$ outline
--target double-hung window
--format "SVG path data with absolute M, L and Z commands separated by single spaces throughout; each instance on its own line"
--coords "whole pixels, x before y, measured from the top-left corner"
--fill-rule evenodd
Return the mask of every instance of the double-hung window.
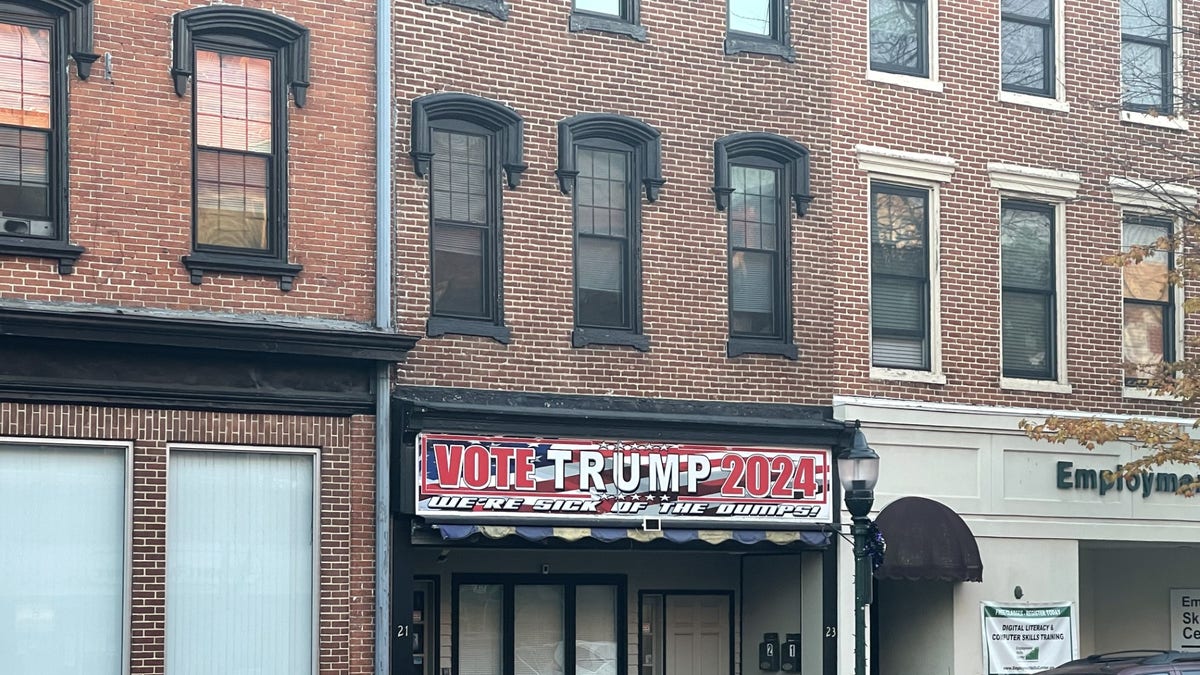
M 280 449 L 253 451 L 172 445 L 169 451 L 167 511 L 166 594 L 166 670 L 177 675 L 241 672 L 250 664 L 261 675 L 316 675 L 317 589 L 319 543 L 317 502 L 320 495 L 316 451 Z
M 456 575 L 453 580 L 453 671 L 467 675 L 541 675 L 545 673 L 560 673 L 564 675 L 593 675 L 599 673 L 624 673 L 627 669 L 625 580 L 620 577 L 490 576 Z
M 289 84 L 297 107 L 305 105 L 307 87 L 308 29 L 269 12 L 237 6 L 217 5 L 184 11 L 175 16 L 174 75 L 177 94 L 187 93 L 187 79 L 192 80 L 193 136 L 193 186 L 192 253 L 183 259 L 193 284 L 201 284 L 205 272 L 228 272 L 278 277 L 281 290 L 290 290 L 302 266 L 288 263 L 287 208 L 287 105 Z
M 413 103 L 413 159 L 417 175 L 430 179 L 431 310 L 427 326 L 427 335 L 461 334 L 489 337 L 507 344 L 511 333 L 504 323 L 502 284 L 502 171 L 510 188 L 516 188 L 526 167 L 522 160 L 523 121 L 516 112 L 496 102 L 466 94 L 448 93 L 423 96 Z
M 67 103 L 66 60 L 69 54 L 76 59 L 78 74 L 85 79 L 96 56 L 91 53 L 91 0 L 77 0 L 52 3 L 3 3 L 0 7 L 0 253 L 58 259 L 59 273 L 71 273 L 84 248 L 69 244 L 67 204 Z
M 1054 0 L 1001 0 L 1001 72 L 1002 90 L 1044 97 L 1054 97 L 1056 92 L 1056 60 Z
M 810 202 L 807 148 L 775 134 L 747 132 L 728 135 L 714 143 L 714 191 L 718 210 L 727 210 L 728 248 L 729 357 L 750 353 L 777 354 L 796 359 L 797 351 L 792 339 L 791 284 L 791 244 L 790 227 L 793 202 L 800 215 L 804 215 Z
M 1031 380 L 1057 380 L 1058 328 L 1057 305 L 1056 236 L 1055 209 L 1054 205 L 1014 200 L 1003 200 L 1001 210 L 1001 259 L 1002 291 L 1001 317 L 1002 321 L 1002 373 L 1004 377 Z
M 1176 360 L 1176 290 L 1170 279 L 1174 264 L 1174 255 L 1171 244 L 1172 224 L 1170 218 L 1133 215 L 1125 217 L 1123 228 L 1123 241 L 1125 248 L 1137 247 L 1146 251 L 1140 262 L 1126 264 L 1123 270 L 1123 356 L 1127 367 L 1125 380 L 1126 386 L 1143 386 L 1158 373 L 1159 365 Z
M 73 674 L 114 675 L 130 672 L 125 660 L 126 596 L 131 446 L 19 439 L 0 441 L 0 627 L 0 670 L 7 675 Z
M 795 53 L 790 44 L 789 15 L 789 0 L 727 0 L 727 33 L 725 48 L 727 54 L 750 52 L 779 56 L 789 61 L 795 60 Z
M 640 0 L 574 0 L 569 25 L 571 31 L 595 30 L 626 35 L 643 42 L 647 37 L 647 31 L 639 22 L 639 9 Z
M 930 189 L 882 182 L 873 182 L 871 186 L 871 362 L 874 367 L 925 371 L 932 370 L 931 344 Z
M 869 11 L 870 70 L 925 78 L 931 75 L 930 3 L 935 0 L 870 0 Z
M 578 347 L 594 344 L 625 345 L 644 351 L 649 349 L 649 341 L 642 331 L 640 238 L 641 234 L 641 197 L 644 190 L 647 201 L 656 201 L 662 185 L 659 132 L 641 121 L 617 115 L 585 113 L 559 122 L 559 168 L 557 172 L 562 192 L 572 195 L 575 244 L 575 325 L 573 344 Z
M 1121 76 L 1123 95 L 1122 103 L 1126 110 L 1171 115 L 1174 111 L 1174 43 L 1176 38 L 1173 26 L 1172 0 L 1121 0 Z

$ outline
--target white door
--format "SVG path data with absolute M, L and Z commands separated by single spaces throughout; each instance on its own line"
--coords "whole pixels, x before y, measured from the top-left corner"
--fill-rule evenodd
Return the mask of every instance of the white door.
M 665 618 L 665 675 L 732 675 L 730 668 L 730 628 L 729 624 L 730 598 L 724 595 L 666 595 Z

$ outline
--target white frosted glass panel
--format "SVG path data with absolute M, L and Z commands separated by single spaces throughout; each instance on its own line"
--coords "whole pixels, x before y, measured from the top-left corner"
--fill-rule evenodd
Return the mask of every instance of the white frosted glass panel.
M 125 526 L 125 448 L 105 448 L 0 445 L 0 672 L 4 675 L 118 675 L 122 669 Z
M 576 593 L 576 675 L 617 675 L 617 605 L 616 586 L 577 586 Z
M 169 457 L 167 581 L 166 670 L 172 675 L 250 674 L 255 675 L 307 675 L 312 672 L 313 630 L 313 457 L 302 454 L 175 451 Z
M 466 584 L 459 588 L 458 605 L 458 620 L 459 642 L 458 668 L 460 675 L 501 675 L 502 669 L 501 659 L 502 655 L 501 644 L 503 614 L 503 587 L 499 585 Z
M 564 590 L 562 586 L 515 586 L 514 593 L 515 627 L 514 632 L 515 675 L 561 675 L 563 671 L 563 640 Z

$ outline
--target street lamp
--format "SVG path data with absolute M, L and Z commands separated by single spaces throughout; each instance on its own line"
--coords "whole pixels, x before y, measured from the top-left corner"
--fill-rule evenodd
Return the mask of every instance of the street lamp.
M 837 460 L 844 501 L 852 520 L 853 550 L 855 561 L 855 675 L 866 675 L 865 635 L 866 627 L 865 607 L 872 602 L 872 567 L 867 551 L 870 522 L 867 517 L 873 505 L 875 486 L 878 480 L 879 468 L 879 456 L 867 443 L 864 434 L 855 422 L 854 434 L 851 445 Z

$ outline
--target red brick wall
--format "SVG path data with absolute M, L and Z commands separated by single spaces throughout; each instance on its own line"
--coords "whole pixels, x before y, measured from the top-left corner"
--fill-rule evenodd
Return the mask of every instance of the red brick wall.
M 105 81 L 100 61 L 87 82 L 69 76 L 70 241 L 86 248 L 73 275 L 60 276 L 50 260 L 0 255 L 0 297 L 36 300 L 59 300 L 110 305 L 317 316 L 366 321 L 372 317 L 374 270 L 374 2 L 332 3 L 307 0 L 252 1 L 237 4 L 276 11 L 311 30 L 311 85 L 305 109 L 289 103 L 289 261 L 305 266 L 290 293 L 280 292 L 277 279 L 207 272 L 201 286 L 192 285 L 179 257 L 190 253 L 191 211 L 191 94 L 176 96 L 170 74 L 173 14 L 208 2 L 157 0 L 95 0 L 95 52 L 112 54 L 113 80 Z
M 131 672 L 142 674 L 164 673 L 165 633 L 167 444 L 190 443 L 221 445 L 271 445 L 320 449 L 321 512 L 320 671 L 323 675 L 353 675 L 373 672 L 374 559 L 373 418 L 368 416 L 346 418 L 237 414 L 0 403 L 0 436 L 133 441 L 133 475 Z
M 508 22 L 458 8 L 404 2 L 397 7 L 397 195 L 399 323 L 404 332 L 420 333 L 428 314 L 428 193 L 407 162 L 409 105 L 414 97 L 437 91 L 464 91 L 508 104 L 525 117 L 528 171 L 519 190 L 504 192 L 505 314 L 514 339 L 507 347 L 485 338 L 448 336 L 423 340 L 401 369 L 401 379 L 419 384 L 602 394 L 828 404 L 834 394 L 871 395 L 999 405 L 1165 411 L 1170 405 L 1121 399 L 1121 296 L 1119 272 L 1099 260 L 1118 248 L 1122 223 L 1106 186 L 1110 175 L 1134 175 L 1163 161 L 1149 146 L 1162 139 L 1180 139 L 1179 133 L 1118 123 L 1119 47 L 1118 0 L 1066 2 L 1068 114 L 999 102 L 999 1 L 943 0 L 940 4 L 940 75 L 945 92 L 936 93 L 866 81 L 867 0 L 830 3 L 792 1 L 794 65 L 766 55 L 723 55 L 724 3 L 641 3 L 647 43 L 601 33 L 568 33 L 569 0 L 514 2 Z M 572 310 L 571 199 L 557 191 L 556 122 L 579 112 L 615 112 L 638 117 L 662 131 L 664 190 L 658 203 L 643 204 L 644 326 L 652 350 L 645 354 L 618 347 L 571 348 Z M 943 385 L 902 384 L 870 380 L 867 179 L 852 150 L 857 143 L 952 156 L 959 167 L 941 195 Z M 784 134 L 811 148 L 815 202 L 807 218 L 793 218 L 795 336 L 801 359 L 755 356 L 726 359 L 726 217 L 712 206 L 712 141 L 730 132 L 763 130 Z M 999 198 L 985 174 L 988 161 L 1082 172 L 1081 198 L 1067 206 L 1068 371 L 1075 393 L 1061 396 L 999 389 Z

